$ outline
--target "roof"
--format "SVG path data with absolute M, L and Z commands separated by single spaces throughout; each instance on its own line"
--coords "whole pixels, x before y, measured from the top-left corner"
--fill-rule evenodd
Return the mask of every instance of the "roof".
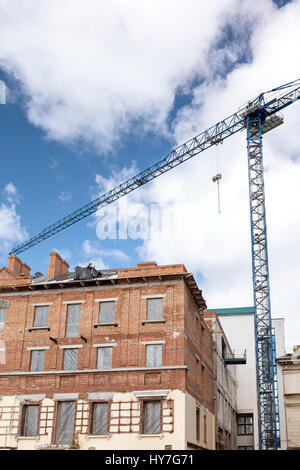
M 129 286 L 136 283 L 165 282 L 176 280 L 181 280 L 185 282 L 194 300 L 200 311 L 203 311 L 206 307 L 205 301 L 192 273 L 188 273 L 185 268 L 173 272 L 175 268 L 182 267 L 183 265 L 168 265 L 165 273 L 157 268 L 165 268 L 156 266 L 156 270 L 136 268 L 127 270 L 109 269 L 96 270 L 95 268 L 91 267 L 84 268 L 78 267 L 72 272 L 50 279 L 45 275 L 38 273 L 33 278 L 29 276 L 29 282 L 21 285 L 10 285 L 0 286 L 0 293 L 5 293 L 10 291 L 19 292 L 27 290 L 44 290 L 51 291 L 51 289 L 64 288 L 72 288 L 111 285 L 119 286 L 123 285 Z M 121 276 L 118 274 L 121 270 Z
M 83 278 L 76 276 L 76 271 L 72 272 L 50 279 L 48 279 L 47 275 L 43 275 L 35 277 L 32 282 L 32 285 L 40 285 L 57 283 L 61 284 L 62 283 L 72 283 L 73 280 L 77 282 L 81 280 L 83 281 L 96 280 L 103 280 L 108 279 L 117 278 L 117 270 L 105 269 L 97 271 L 96 275 L 83 277 Z
M 225 315 L 250 314 L 254 314 L 255 310 L 255 308 L 253 307 L 240 307 L 238 308 L 230 308 L 212 309 L 205 310 L 208 312 L 214 312 L 218 314 L 216 315 Z

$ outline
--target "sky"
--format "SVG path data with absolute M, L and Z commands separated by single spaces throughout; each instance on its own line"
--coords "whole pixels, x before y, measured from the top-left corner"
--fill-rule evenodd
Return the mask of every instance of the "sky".
M 300 0 L 287 1 L 217 0 L 166 0 L 162 1 L 116 0 L 101 2 L 94 0 L 0 0 L 0 79 L 7 84 L 7 103 L 0 106 L 1 165 L 0 180 L 0 265 L 7 265 L 7 255 L 12 248 L 106 191 L 165 157 L 171 149 L 230 115 L 259 93 L 299 78 Z M 246 136 L 244 132 L 229 138 L 221 145 L 205 152 L 59 234 L 19 255 L 36 272 L 47 273 L 50 251 L 58 251 L 73 268 L 91 262 L 98 268 L 134 267 L 137 262 L 154 260 L 159 264 L 183 263 L 195 276 L 209 308 L 253 306 L 250 225 Z M 298 284 L 300 277 L 300 214 L 298 207 L 300 192 L 300 143 L 298 125 L 299 105 L 295 104 L 284 110 L 284 124 L 264 136 L 265 186 L 272 317 L 285 318 L 286 343 L 288 348 L 300 341 L 300 300 Z M 221 172 L 219 213 L 217 187 L 211 178 Z

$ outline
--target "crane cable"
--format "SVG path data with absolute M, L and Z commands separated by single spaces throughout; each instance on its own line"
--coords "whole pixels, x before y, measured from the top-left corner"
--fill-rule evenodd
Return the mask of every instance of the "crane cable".
M 218 205 L 218 212 L 221 213 L 220 196 L 220 180 L 222 179 L 221 158 L 220 156 L 221 154 L 219 150 L 219 144 L 223 144 L 223 141 L 219 141 L 221 142 L 216 142 L 214 146 L 212 148 L 212 167 L 213 175 L 212 180 L 214 183 L 217 182 Z

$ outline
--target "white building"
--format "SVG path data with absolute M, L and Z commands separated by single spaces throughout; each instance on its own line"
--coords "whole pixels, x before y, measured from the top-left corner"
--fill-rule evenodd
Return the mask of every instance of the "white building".
M 240 367 L 236 367 L 236 399 L 237 421 L 238 434 L 237 437 L 237 446 L 239 450 L 259 450 L 258 417 L 256 375 L 256 360 L 254 314 L 254 307 L 239 308 L 210 309 L 209 312 L 216 312 L 219 318 L 228 340 L 231 347 L 234 351 L 241 351 L 246 350 L 247 364 Z M 284 406 L 284 402 L 283 379 L 281 367 L 277 367 L 277 382 L 275 383 L 276 395 L 278 396 L 279 430 L 278 434 L 279 440 L 279 449 L 283 450 L 287 449 L 286 424 Z M 272 318 L 272 328 L 275 339 L 276 349 L 276 358 L 285 354 L 284 326 L 284 318 Z

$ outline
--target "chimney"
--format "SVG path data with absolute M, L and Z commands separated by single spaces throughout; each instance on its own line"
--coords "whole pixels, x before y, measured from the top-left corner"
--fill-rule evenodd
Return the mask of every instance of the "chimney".
M 68 262 L 67 264 L 65 260 L 63 260 L 59 254 L 55 252 L 51 252 L 50 255 L 48 271 L 48 279 L 56 278 L 68 273 L 69 271 L 69 267 Z
M 64 260 L 62 260 L 62 270 L 61 275 L 68 274 L 69 272 L 69 264 Z
M 152 262 L 143 262 L 137 263 L 137 266 L 140 267 L 152 267 L 157 266 L 157 263 L 154 261 L 150 261 Z
M 22 265 L 22 269 L 21 274 L 24 274 L 26 276 L 30 276 L 30 273 L 31 269 L 27 264 L 23 262 Z
M 14 273 L 16 275 L 21 275 L 30 276 L 30 274 L 31 268 L 19 258 L 17 256 L 13 255 L 9 255 L 8 262 L 8 269 Z

